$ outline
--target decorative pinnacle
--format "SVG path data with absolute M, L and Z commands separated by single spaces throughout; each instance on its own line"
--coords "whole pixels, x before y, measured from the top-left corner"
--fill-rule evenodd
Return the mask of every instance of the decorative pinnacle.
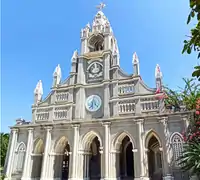
M 136 64 L 139 63 L 139 60 L 137 55 L 136 52 L 133 54 L 132 64 Z
M 72 62 L 76 62 L 76 61 L 78 57 L 78 52 L 79 51 L 75 50 L 71 59 Z
M 98 9 L 100 10 L 98 11 L 102 11 L 102 10 L 106 5 L 102 2 L 97 6 L 95 7 Z

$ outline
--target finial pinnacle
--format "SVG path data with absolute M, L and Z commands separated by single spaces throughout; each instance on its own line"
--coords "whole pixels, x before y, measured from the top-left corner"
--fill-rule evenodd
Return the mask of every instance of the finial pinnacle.
M 106 5 L 102 2 L 97 6 L 96 7 L 99 11 L 103 11 L 102 10 Z

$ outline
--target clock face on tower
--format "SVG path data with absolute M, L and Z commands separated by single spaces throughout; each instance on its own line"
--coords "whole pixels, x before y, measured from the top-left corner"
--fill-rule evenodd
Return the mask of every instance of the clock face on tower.
M 89 96 L 86 100 L 86 104 L 85 105 L 87 110 L 91 112 L 95 112 L 95 111 L 99 110 L 102 104 L 101 98 L 97 95 L 93 95 Z

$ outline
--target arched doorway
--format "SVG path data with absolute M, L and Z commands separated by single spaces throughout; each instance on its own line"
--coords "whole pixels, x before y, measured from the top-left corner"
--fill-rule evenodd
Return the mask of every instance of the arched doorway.
M 54 178 L 58 178 L 62 180 L 68 180 L 69 176 L 70 158 L 70 146 L 68 141 L 66 137 L 64 136 L 63 136 L 56 142 L 55 147 L 54 167 Z
M 123 139 L 121 144 L 120 151 L 120 159 L 119 163 L 120 169 L 120 178 L 123 179 L 133 179 L 134 177 L 134 158 L 133 153 L 132 149 L 133 151 L 133 146 L 131 142 L 129 137 L 126 135 Z
M 150 180 L 162 180 L 162 155 L 160 149 L 161 146 L 156 136 L 152 135 L 149 140 L 148 143 L 148 166 L 149 176 Z
M 84 136 L 81 143 L 82 144 L 83 152 L 83 172 L 82 170 L 83 174 L 82 175 L 84 179 L 97 180 L 101 179 L 102 178 L 102 174 L 101 159 L 102 158 L 101 154 L 101 150 L 102 142 L 100 137 L 96 132 L 92 131 L 91 131 L 84 135 Z
M 36 139 L 34 143 L 33 154 L 31 157 L 32 159 L 32 163 L 33 163 L 32 165 L 31 178 L 36 179 L 40 179 L 41 175 L 42 164 L 43 158 L 44 148 L 44 144 L 42 139 L 38 138 L 39 139 Z
M 91 180 L 95 179 L 93 180 L 101 179 L 101 160 L 100 147 L 100 143 L 98 139 L 98 137 L 95 137 L 92 142 L 90 148 L 89 166 L 89 179 Z

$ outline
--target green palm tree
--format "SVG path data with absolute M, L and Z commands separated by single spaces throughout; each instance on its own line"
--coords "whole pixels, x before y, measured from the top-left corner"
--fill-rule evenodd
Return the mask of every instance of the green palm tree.
M 184 171 L 189 171 L 191 176 L 195 175 L 200 177 L 200 143 L 198 143 L 192 142 L 194 143 L 186 144 L 185 144 L 183 153 L 178 160 L 180 162 L 179 164 Z

